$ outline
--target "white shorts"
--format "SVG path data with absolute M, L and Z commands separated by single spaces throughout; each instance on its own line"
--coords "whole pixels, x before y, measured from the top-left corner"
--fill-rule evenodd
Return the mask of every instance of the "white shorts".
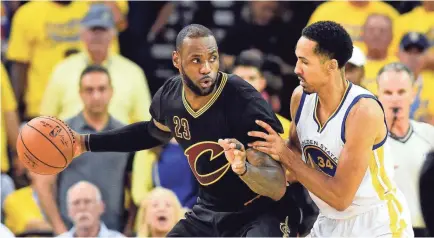
M 392 233 L 390 218 L 388 211 L 387 205 L 381 205 L 379 206 L 359 215 L 346 219 L 330 219 L 320 214 L 315 222 L 310 234 L 306 237 L 391 237 L 396 235 Z M 406 227 L 402 230 L 401 237 L 414 237 L 413 230 L 409 219 L 404 218 L 406 221 Z

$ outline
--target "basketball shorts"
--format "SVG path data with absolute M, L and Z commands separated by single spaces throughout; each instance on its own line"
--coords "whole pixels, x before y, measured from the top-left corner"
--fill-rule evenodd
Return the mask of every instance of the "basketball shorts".
M 312 228 L 310 234 L 306 237 L 398 237 L 414 237 L 414 235 L 410 220 L 404 213 L 403 215 L 406 225 L 401 228 L 397 228 L 390 226 L 392 224 L 387 205 L 385 204 L 374 208 L 373 209 L 359 215 L 346 219 L 334 219 L 328 218 L 321 214 L 318 217 Z

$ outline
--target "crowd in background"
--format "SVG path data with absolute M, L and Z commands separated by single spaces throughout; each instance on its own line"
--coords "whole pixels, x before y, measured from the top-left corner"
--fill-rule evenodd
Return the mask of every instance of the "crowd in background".
M 352 37 L 355 46 L 352 57 L 345 67 L 348 80 L 378 95 L 377 74 L 384 65 L 400 61 L 413 71 L 415 95 L 411 102 L 409 117 L 414 120 L 434 125 L 434 69 L 429 61 L 434 53 L 434 2 L 426 1 L 371 1 L 356 2 L 348 1 L 286 2 L 190 1 L 169 2 L 161 1 L 1 1 L 1 8 L 1 191 L 2 223 L 16 236 L 37 235 L 71 237 L 75 233 L 81 236 L 164 236 L 196 201 L 199 186 L 192 174 L 182 149 L 174 140 L 161 147 L 135 153 L 105 153 L 85 154 L 74 160 L 69 167 L 56 176 L 42 176 L 28 172 L 16 157 L 15 146 L 21 124 L 40 115 L 51 115 L 66 121 L 76 132 L 87 133 L 108 130 L 151 118 L 149 111 L 152 96 L 167 79 L 178 74 L 171 61 L 177 34 L 187 24 L 196 23 L 204 25 L 213 31 L 218 42 L 222 71 L 237 74 L 252 84 L 270 104 L 285 128 L 284 137 L 288 137 L 291 92 L 300 84 L 293 70 L 297 61 L 294 51 L 302 30 L 306 25 L 323 20 L 331 20 L 342 24 Z M 428 142 L 434 146 L 434 137 Z M 425 228 L 423 221 L 418 227 Z

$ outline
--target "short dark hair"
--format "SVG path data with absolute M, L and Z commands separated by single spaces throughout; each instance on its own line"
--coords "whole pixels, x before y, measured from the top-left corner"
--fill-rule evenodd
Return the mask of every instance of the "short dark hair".
M 319 21 L 308 26 L 304 28 L 301 35 L 317 43 L 317 45 L 314 50 L 314 53 L 328 57 L 330 59 L 336 59 L 338 63 L 338 67 L 342 68 L 352 56 L 353 47 L 353 43 L 351 38 L 347 31 L 339 24 L 335 22 L 331 21 Z
M 87 74 L 95 72 L 98 72 L 106 74 L 109 80 L 109 84 L 111 85 L 111 78 L 108 70 L 104 66 L 98 65 L 92 64 L 94 65 L 88 65 L 82 72 L 80 76 L 79 86 L 81 87 L 82 78 Z
M 240 53 L 237 57 L 234 64 L 234 68 L 238 66 L 251 67 L 257 68 L 260 72 L 261 71 L 264 63 L 263 56 L 264 55 L 260 52 L 255 50 L 245 50 Z
M 182 45 L 183 41 L 186 37 L 191 38 L 198 38 L 211 36 L 215 37 L 211 30 L 204 26 L 199 24 L 190 24 L 183 28 L 178 34 L 176 38 L 176 50 L 180 50 L 180 49 Z
M 377 77 L 377 84 L 381 75 L 385 72 L 404 72 L 408 74 L 410 78 L 412 84 L 414 84 L 416 80 L 414 74 L 411 70 L 410 68 L 409 68 L 404 64 L 400 62 L 393 62 L 383 66 L 378 72 Z

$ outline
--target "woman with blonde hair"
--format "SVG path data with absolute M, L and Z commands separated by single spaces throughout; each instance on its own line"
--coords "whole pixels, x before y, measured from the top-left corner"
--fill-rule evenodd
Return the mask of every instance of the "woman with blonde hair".
M 151 191 L 141 203 L 138 213 L 137 219 L 138 229 L 137 237 L 165 237 L 166 235 L 185 214 L 185 209 L 183 209 L 175 193 L 168 189 L 160 187 L 156 187 Z

